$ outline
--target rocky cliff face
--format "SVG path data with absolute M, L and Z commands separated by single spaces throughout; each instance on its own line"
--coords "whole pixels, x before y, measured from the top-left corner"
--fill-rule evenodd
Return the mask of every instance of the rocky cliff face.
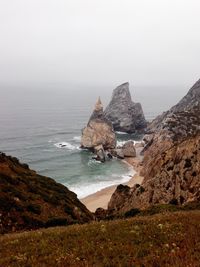
M 76 194 L 70 191 L 64 186 L 55 182 L 53 179 L 39 175 L 34 171 L 29 169 L 28 164 L 21 164 L 17 158 L 11 157 L 0 152 L 0 233 L 4 233 L 14 231 L 21 230 L 60 225 L 65 225 L 79 222 L 80 223 L 87 222 L 93 219 L 93 216 L 81 202 L 77 198 Z
M 145 208 L 151 205 L 172 203 L 175 204 L 184 204 L 193 201 L 200 202 L 200 167 L 199 163 L 200 155 L 200 79 L 189 91 L 187 95 L 175 106 L 154 120 L 148 127 L 149 135 L 145 137 L 146 142 L 146 146 L 144 150 L 143 168 L 141 173 L 144 177 L 143 185 L 130 188 L 119 188 L 113 195 L 109 205 L 109 209 L 115 212 L 123 212 L 135 208 Z
M 200 80 L 198 80 L 192 87 L 185 96 L 181 99 L 179 103 L 174 106 L 169 110 L 156 118 L 152 122 L 148 127 L 147 131 L 155 133 L 159 130 L 163 129 L 174 128 L 173 123 L 174 123 L 180 127 L 182 123 L 175 123 L 177 122 L 181 119 L 184 125 L 184 127 L 190 127 L 191 125 L 191 132 L 193 127 L 199 127 L 199 126 L 196 122 L 196 116 L 195 112 L 199 110 L 200 106 Z M 188 117 L 189 117 L 191 121 L 187 121 Z M 185 119 L 184 118 L 185 115 Z
M 114 130 L 112 124 L 104 115 L 103 111 L 103 107 L 100 99 L 98 99 L 93 112 L 86 127 L 83 129 L 81 143 L 81 147 L 90 149 L 95 150 L 95 148 L 101 146 L 105 149 L 110 149 L 115 148 L 116 144 L 116 139 Z
M 106 118 L 112 122 L 115 130 L 129 133 L 133 133 L 135 132 L 144 130 L 145 127 L 146 129 L 146 122 L 142 108 L 140 103 L 136 103 L 132 102 L 130 93 L 129 88 L 129 83 L 124 83 L 116 88 L 113 92 L 112 98 L 104 113 Z

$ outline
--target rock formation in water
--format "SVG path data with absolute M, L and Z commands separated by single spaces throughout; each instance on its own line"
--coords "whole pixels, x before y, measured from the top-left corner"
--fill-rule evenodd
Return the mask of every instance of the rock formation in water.
M 27 230 L 51 226 L 72 224 L 77 222 L 82 223 L 91 221 L 94 217 L 81 202 L 77 198 L 76 194 L 67 189 L 66 187 L 54 181 L 53 179 L 39 175 L 34 171 L 29 169 L 28 164 L 21 164 L 18 159 L 4 154 L 0 152 L 0 233 L 22 230 Z
M 106 150 L 115 148 L 116 144 L 116 138 L 114 130 L 111 122 L 106 118 L 105 117 L 103 111 L 103 107 L 100 98 L 99 98 L 96 104 L 92 115 L 91 116 L 87 125 L 82 131 L 81 146 L 83 148 L 91 149 L 91 150 L 99 152 L 102 158 L 103 156 L 103 150 Z
M 112 122 L 115 130 L 118 131 L 130 133 L 134 133 L 138 131 L 141 132 L 145 129 L 147 125 L 142 108 L 141 104 L 132 102 L 130 93 L 129 88 L 129 83 L 124 83 L 116 88 L 113 92 L 112 98 L 104 113 L 106 118 Z
M 123 145 L 124 146 L 119 147 L 119 146 L 115 149 L 111 150 L 112 155 L 118 158 L 123 159 L 127 157 L 136 157 L 136 150 L 134 144 L 134 142 L 130 140 L 130 141 L 125 142 Z
M 200 202 L 200 166 L 199 162 L 200 158 L 200 79 L 189 91 L 187 95 L 176 105 L 166 112 L 156 118 L 148 127 L 149 135 L 144 138 L 146 141 L 146 146 L 144 150 L 143 168 L 141 174 L 145 177 L 141 186 L 137 185 L 131 188 L 121 186 L 117 188 L 110 201 L 109 208 L 114 213 L 122 213 L 134 208 L 146 208 L 151 205 L 160 204 L 185 204 L 189 202 Z

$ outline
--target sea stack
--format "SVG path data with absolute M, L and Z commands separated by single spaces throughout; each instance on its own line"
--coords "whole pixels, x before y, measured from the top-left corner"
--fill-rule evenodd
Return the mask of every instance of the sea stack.
M 114 90 L 112 96 L 112 98 L 104 113 L 105 117 L 112 122 L 115 131 L 127 132 L 128 133 L 143 132 L 147 125 L 144 115 L 142 107 L 140 103 L 134 103 L 131 98 L 131 95 L 129 89 L 129 83 L 127 82 L 123 84 L 122 84 L 115 89 Z
M 95 152 L 100 155 L 100 160 L 103 161 L 104 150 L 113 149 L 116 147 L 116 138 L 114 130 L 112 124 L 105 116 L 103 110 L 103 106 L 101 102 L 100 98 L 98 98 L 93 112 L 86 127 L 84 128 L 82 132 L 81 145 L 82 148 L 86 148 L 91 150 Z

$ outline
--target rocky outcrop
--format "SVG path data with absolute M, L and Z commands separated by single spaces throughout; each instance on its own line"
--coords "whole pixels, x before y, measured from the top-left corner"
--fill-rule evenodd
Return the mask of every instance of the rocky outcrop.
M 150 134 L 144 138 L 146 145 L 143 151 L 144 156 L 143 163 L 143 168 L 140 174 L 144 176 L 144 180 L 141 186 L 135 186 L 132 188 L 122 188 L 114 193 L 109 204 L 109 209 L 116 213 L 125 212 L 133 208 L 146 208 L 151 205 L 160 204 L 166 204 L 170 203 L 183 205 L 189 202 L 200 202 L 200 168 L 199 164 L 200 152 L 200 79 L 189 91 L 187 95 L 175 106 L 155 119 L 148 128 Z
M 122 147 L 122 149 L 124 156 L 125 157 L 136 157 L 136 150 L 134 144 L 134 142 L 130 140 L 131 141 L 127 141 Z
M 124 83 L 116 88 L 113 92 L 112 98 L 104 113 L 106 118 L 111 121 L 115 130 L 118 131 L 130 133 L 134 133 L 138 131 L 141 132 L 145 129 L 147 125 L 142 108 L 141 104 L 132 102 L 130 93 L 129 88 L 129 83 Z
M 198 122 L 196 119 L 195 111 L 198 111 L 200 107 L 200 78 L 192 87 L 188 92 L 179 102 L 179 103 L 174 106 L 169 110 L 161 115 L 157 117 L 150 123 L 148 127 L 147 132 L 153 133 L 157 132 L 162 129 L 166 129 L 172 132 L 170 133 L 172 134 L 174 130 L 175 132 L 178 125 L 179 129 L 179 131 L 182 123 L 183 123 L 183 127 L 182 127 L 184 135 L 189 129 L 189 132 L 192 132 L 194 127 L 194 131 L 199 127 Z M 180 120 L 181 118 L 181 123 L 178 123 L 179 118 Z M 170 130 L 174 127 L 173 131 Z M 189 118 L 192 121 L 188 121 Z
M 56 182 L 52 179 L 38 174 L 34 171 L 29 169 L 28 165 L 20 163 L 18 159 L 4 154 L 0 152 L 0 233 L 4 233 L 13 231 L 34 229 L 44 227 L 60 225 L 66 225 L 76 223 L 82 223 L 91 221 L 94 217 L 81 202 L 77 198 L 76 194 L 67 189 L 66 187 Z
M 95 147 L 94 151 L 96 155 L 96 157 L 94 157 L 95 159 L 99 161 L 104 162 L 106 161 L 106 154 L 102 145 L 99 145 Z
M 128 141 L 122 146 L 120 148 L 119 146 L 115 149 L 111 150 L 112 155 L 118 158 L 123 159 L 129 157 L 136 157 L 136 150 L 134 145 L 134 141 L 130 141 L 132 140 Z
M 115 148 L 116 144 L 116 139 L 114 130 L 111 122 L 105 117 L 103 111 L 103 107 L 100 98 L 99 98 L 96 104 L 92 115 L 91 116 L 87 125 L 88 126 L 84 128 L 82 132 L 81 145 L 82 148 L 86 148 L 88 149 L 95 150 L 95 147 L 102 146 L 104 150 L 111 149 Z

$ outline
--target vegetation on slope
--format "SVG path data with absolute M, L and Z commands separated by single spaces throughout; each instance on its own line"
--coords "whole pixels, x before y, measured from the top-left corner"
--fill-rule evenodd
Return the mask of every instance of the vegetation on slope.
M 23 233 L 5 235 L 0 237 L 0 266 L 9 267 L 7 266 L 20 267 L 26 266 L 43 267 L 47 267 L 94 266 L 114 266 L 171 266 L 176 267 L 181 266 L 200 266 L 200 211 L 182 211 L 177 212 L 140 217 L 122 220 L 94 222 L 89 224 L 81 225 L 74 225 L 66 227 L 59 227 L 46 229 Z
M 11 157 L 0 152 L 0 233 L 3 233 L 27 229 L 34 229 L 42 227 L 46 227 L 60 225 L 66 225 L 74 223 L 81 223 L 90 221 L 93 217 L 93 216 L 81 202 L 77 198 L 76 194 L 70 191 L 64 186 L 54 181 L 53 179 L 39 175 L 34 171 L 29 169 L 28 165 L 20 163 L 17 158 Z

